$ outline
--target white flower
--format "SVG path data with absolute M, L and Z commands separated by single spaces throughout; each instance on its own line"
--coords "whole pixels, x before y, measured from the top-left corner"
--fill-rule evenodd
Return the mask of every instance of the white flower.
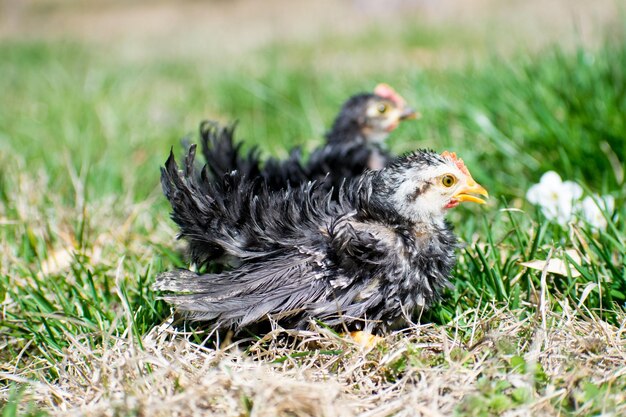
M 614 211 L 615 202 L 613 197 L 609 195 L 605 196 L 593 195 L 587 196 L 581 201 L 583 190 L 577 183 L 570 181 L 562 181 L 561 177 L 555 171 L 549 171 L 542 176 L 539 183 L 531 186 L 526 195 L 527 200 L 531 203 L 539 206 L 544 216 L 549 220 L 553 220 L 564 226 L 576 219 L 588 223 L 594 230 L 604 230 L 608 226 L 604 213 L 610 214 Z
M 583 189 L 576 183 L 571 181 L 562 181 L 561 177 L 555 171 L 547 171 L 541 178 L 539 183 L 531 186 L 526 195 L 527 200 L 533 204 L 540 206 L 545 217 L 550 220 L 556 220 L 560 225 L 565 225 L 572 220 L 574 209 L 574 202 L 582 196 Z
M 607 221 L 603 213 L 603 211 L 610 215 L 614 209 L 614 197 L 609 195 L 605 196 L 592 195 L 594 196 L 588 196 L 584 198 L 580 206 L 580 212 L 583 218 L 593 229 L 600 230 L 606 229 L 607 225 Z

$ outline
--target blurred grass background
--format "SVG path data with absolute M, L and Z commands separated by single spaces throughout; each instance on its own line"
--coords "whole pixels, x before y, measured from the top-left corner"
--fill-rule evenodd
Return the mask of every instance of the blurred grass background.
M 511 4 L 510 16 L 500 17 L 507 8 L 483 1 L 472 2 L 485 28 L 451 17 L 437 17 L 453 6 L 444 2 L 438 8 L 427 2 L 392 1 L 385 7 L 364 0 L 341 6 L 332 19 L 320 7 L 293 7 L 275 16 L 282 2 L 272 1 L 265 7 L 246 2 L 171 5 L 165 2 L 139 2 L 131 8 L 107 2 L 30 1 L 19 25 L 44 26 L 33 34 L 20 28 L 0 44 L 0 86 L 3 92 L 0 120 L 3 155 L 19 155 L 30 169 L 43 168 L 60 194 L 70 192 L 66 163 L 89 172 L 88 188 L 97 183 L 97 196 L 131 189 L 138 200 L 144 199 L 158 185 L 153 173 L 168 146 L 195 130 L 200 119 L 211 118 L 226 122 L 240 119 L 239 135 L 271 155 L 284 155 L 295 142 L 310 150 L 317 146 L 343 100 L 357 91 L 367 91 L 380 80 L 390 83 L 424 114 L 423 122 L 407 124 L 391 138 L 391 148 L 399 152 L 420 146 L 461 151 L 478 175 L 495 181 L 488 159 L 507 158 L 496 181 L 486 184 L 499 195 L 516 196 L 550 166 L 567 176 L 593 180 L 592 188 L 617 184 L 607 157 L 624 154 L 623 130 L 624 64 L 623 19 L 616 17 L 601 22 L 603 28 L 586 37 L 570 6 L 556 19 L 572 33 L 563 40 L 559 31 L 552 29 L 532 46 L 529 36 L 506 40 L 496 35 L 521 12 Z M 220 22 L 215 33 L 202 25 L 202 17 L 239 19 L 260 10 L 271 16 L 268 26 L 253 20 Z M 183 16 L 202 29 L 188 29 L 183 35 L 166 35 L 187 22 L 165 24 Z M 599 26 L 599 7 L 577 11 Z M 117 18 L 120 25 L 136 18 L 133 30 L 110 23 Z M 44 29 L 48 20 L 73 27 Z M 517 24 L 517 30 L 532 33 L 533 25 Z M 166 26 L 156 35 L 150 22 Z M 347 28 L 331 28 L 331 23 L 346 22 Z M 256 29 L 263 40 L 251 45 Z M 5 10 L 20 9 L 11 2 L 6 2 Z M 615 2 L 603 6 L 619 10 Z M 596 46 L 586 50 L 584 42 Z M 169 11 L 174 16 L 159 17 Z M 292 25 L 303 24 L 300 31 Z
M 535 314 L 540 272 L 522 269 L 517 262 L 545 256 L 552 250 L 575 247 L 584 254 L 580 277 L 559 277 L 549 281 L 555 309 L 563 298 L 576 304 L 585 291 L 585 309 L 612 324 L 623 324 L 626 298 L 626 229 L 624 225 L 624 171 L 626 160 L 626 22 L 619 2 L 547 2 L 470 2 L 474 7 L 424 1 L 396 1 L 383 8 L 375 2 L 353 1 L 336 7 L 325 2 L 312 6 L 293 6 L 277 0 L 262 5 L 244 0 L 235 2 L 139 2 L 130 7 L 120 2 L 8 2 L 0 42 L 0 299 L 5 300 L 0 322 L 1 357 L 9 369 L 47 369 L 46 378 L 55 379 L 55 365 L 71 337 L 90 335 L 94 348 L 106 334 L 130 328 L 121 317 L 128 312 L 137 337 L 162 321 L 170 311 L 148 289 L 156 271 L 183 264 L 165 199 L 161 197 L 158 170 L 172 145 L 178 151 L 181 137 L 194 138 L 199 121 L 209 117 L 225 123 L 239 119 L 238 136 L 268 155 L 285 156 L 289 147 L 297 144 L 309 151 L 318 145 L 342 102 L 356 92 L 371 90 L 378 82 L 388 82 L 424 115 L 420 121 L 403 124 L 389 139 L 390 149 L 399 153 L 420 147 L 457 151 L 493 198 L 488 210 L 458 209 L 450 217 L 466 244 L 454 277 L 456 287 L 425 319 L 444 324 L 466 310 L 495 302 L 523 315 Z M 526 190 L 550 168 L 596 192 L 615 196 L 618 209 L 604 234 L 585 227 L 564 229 L 549 223 L 523 201 Z M 502 208 L 519 208 L 525 211 L 498 211 Z

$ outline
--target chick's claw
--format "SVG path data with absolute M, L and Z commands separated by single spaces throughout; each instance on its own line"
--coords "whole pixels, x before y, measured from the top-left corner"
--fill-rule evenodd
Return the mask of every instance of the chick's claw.
M 363 331 L 355 331 L 348 334 L 353 340 L 355 342 L 359 345 L 365 348 L 370 349 L 374 348 L 385 340 L 383 337 L 379 336 Z

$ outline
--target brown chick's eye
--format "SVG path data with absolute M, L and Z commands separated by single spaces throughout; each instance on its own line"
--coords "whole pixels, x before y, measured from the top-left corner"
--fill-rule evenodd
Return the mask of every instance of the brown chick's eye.
M 382 114 L 386 112 L 388 108 L 386 104 L 380 103 L 377 107 L 378 112 Z
M 442 184 L 446 187 L 451 187 L 456 183 L 456 179 L 454 176 L 450 175 L 444 175 L 442 178 Z

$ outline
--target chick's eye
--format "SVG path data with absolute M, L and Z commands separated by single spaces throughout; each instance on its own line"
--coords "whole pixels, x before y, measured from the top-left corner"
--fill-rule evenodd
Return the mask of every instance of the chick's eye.
M 445 187 L 449 187 L 453 186 L 456 182 L 456 178 L 454 176 L 450 175 L 444 175 L 442 178 L 442 183 Z
M 377 111 L 382 114 L 386 112 L 388 108 L 386 104 L 382 103 L 377 106 Z

